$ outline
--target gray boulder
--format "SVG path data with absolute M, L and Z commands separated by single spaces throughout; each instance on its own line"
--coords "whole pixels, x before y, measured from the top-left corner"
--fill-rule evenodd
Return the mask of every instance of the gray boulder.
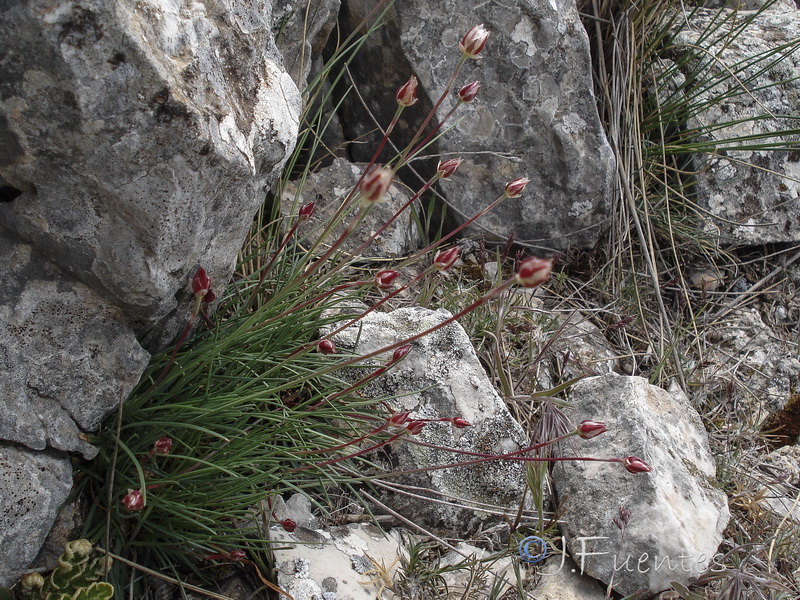
M 733 25 L 725 24 L 715 36 L 719 40 L 696 60 L 689 61 L 686 68 L 693 73 L 706 73 L 700 82 L 719 81 L 705 88 L 691 89 L 693 104 L 708 103 L 687 120 L 684 127 L 690 131 L 699 128 L 709 131 L 699 139 L 719 149 L 712 153 L 695 156 L 694 169 L 698 172 L 696 200 L 707 214 L 707 228 L 734 242 L 752 245 L 777 242 L 795 242 L 800 240 L 800 155 L 798 134 L 778 135 L 781 130 L 797 130 L 797 116 L 800 112 L 800 60 L 796 40 L 800 34 L 800 11 L 792 7 L 775 5 L 752 20 L 740 34 L 732 37 L 729 32 Z M 672 42 L 680 48 L 693 48 L 710 24 L 720 22 L 719 10 L 693 10 L 690 27 L 684 27 Z M 748 142 L 725 141 L 738 138 L 747 140 L 750 136 L 761 136 L 751 143 L 774 144 L 795 149 L 777 151 L 731 149 Z M 753 15 L 745 10 L 736 17 L 737 24 Z M 778 54 L 768 56 L 782 47 Z
M 700 417 L 679 390 L 667 391 L 650 385 L 645 378 L 611 375 L 587 378 L 574 386 L 571 397 L 574 408 L 569 414 L 575 423 L 588 419 L 605 422 L 609 429 L 606 433 L 575 446 L 583 456 L 617 458 L 635 455 L 652 467 L 651 473 L 629 473 L 620 464 L 578 461 L 560 462 L 553 470 L 554 485 L 564 511 L 562 530 L 572 557 L 583 572 L 603 581 L 625 596 L 643 588 L 653 593 L 668 588 L 671 581 L 687 583 L 711 565 L 730 516 L 726 496 L 715 484 L 716 467 Z M 631 512 L 626 526 L 620 514 L 621 506 Z M 564 445 L 562 452 L 572 455 L 575 449 Z
M 16 442 L 38 451 L 48 447 L 67 452 L 80 452 L 88 459 L 98 451 L 82 437 L 81 431 L 94 431 L 138 381 L 150 358 L 125 323 L 124 313 L 37 253 L 30 245 L 0 235 L 0 263 L 5 266 L 4 283 L 0 292 L 0 380 L 0 440 Z
M 447 129 L 427 153 L 465 157 L 464 165 L 441 190 L 449 206 L 462 216 L 472 216 L 501 194 L 506 182 L 524 176 L 532 180 L 523 197 L 507 200 L 476 223 L 471 231 L 504 240 L 513 233 L 517 242 L 550 248 L 593 247 L 607 222 L 615 165 L 599 119 L 592 84 L 588 39 L 579 18 L 574 0 L 491 2 L 481 3 L 468 11 L 460 0 L 405 0 L 394 5 L 387 22 L 349 65 L 360 94 L 379 123 L 387 124 L 396 108 L 394 93 L 413 73 L 420 80 L 420 101 L 404 113 L 398 132 L 401 148 L 411 129 L 415 129 L 444 89 L 459 55 L 458 42 L 469 29 L 483 22 L 491 35 L 479 61 L 468 60 L 454 88 L 477 79 L 483 83 L 476 101 L 461 107 Z M 374 129 L 373 121 L 362 117 L 358 101 L 354 97 L 345 120 L 350 139 L 362 140 L 365 133 Z M 374 5 L 367 0 L 349 0 L 342 5 L 344 26 L 354 28 Z M 367 161 L 374 147 L 370 143 L 352 146 L 354 160 Z M 436 112 L 440 119 L 453 107 L 455 95 L 451 94 Z M 424 166 L 416 166 L 424 174 Z
M 413 440 L 461 451 L 500 454 L 512 452 L 525 447 L 525 432 L 513 418 L 499 395 L 488 379 L 463 328 L 454 322 L 413 342 L 411 351 L 385 375 L 367 385 L 363 392 L 371 397 L 389 397 L 393 408 L 399 411 L 411 411 L 412 419 L 432 419 L 462 417 L 471 423 L 470 427 L 459 429 L 446 422 L 430 422 L 418 435 L 401 437 L 391 448 L 396 464 L 386 466 L 390 470 L 416 470 L 470 460 L 470 456 L 414 444 Z M 401 481 L 432 490 L 434 501 L 393 493 L 389 505 L 395 510 L 423 526 L 465 534 L 494 514 L 516 514 L 524 487 L 524 465 L 515 461 L 492 461 L 468 466 L 419 472 L 404 477 Z M 364 355 L 439 325 L 451 316 L 448 311 L 412 307 L 398 309 L 389 313 L 370 313 L 359 322 L 335 336 L 337 348 Z M 384 365 L 390 357 L 389 353 L 370 362 Z M 434 502 L 440 499 L 451 500 L 453 504 Z
M 180 301 L 187 301 L 186 280 L 202 265 L 216 281 L 226 281 L 252 216 L 295 144 L 301 98 L 293 81 L 283 69 L 272 39 L 271 2 L 227 0 L 210 5 L 179 0 L 110 3 L 99 0 L 82 0 L 66 4 L 37 0 L 0 7 L 0 35 L 5 43 L 0 68 L 0 189 L 6 202 L 0 206 L 0 223 L 35 245 L 44 256 L 76 276 L 108 301 L 120 307 L 140 338 L 151 332 L 149 347 L 160 347 L 177 332 L 187 311 L 174 312 Z M 163 324 L 172 312 L 175 318 L 164 329 Z
M 0 586 L 9 586 L 16 583 L 22 572 L 36 556 L 52 525 L 59 507 L 66 500 L 71 488 L 71 463 L 65 456 L 50 452 L 36 452 L 20 447 L 0 442 Z

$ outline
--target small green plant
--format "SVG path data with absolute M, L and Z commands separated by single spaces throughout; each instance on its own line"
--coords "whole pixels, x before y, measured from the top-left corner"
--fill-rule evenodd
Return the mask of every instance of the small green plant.
M 23 576 L 19 584 L 20 598 L 34 600 L 109 600 L 114 594 L 114 587 L 109 583 L 98 581 L 109 572 L 113 560 L 107 556 L 94 556 L 92 543 L 84 538 L 67 543 L 63 554 L 58 560 L 58 567 L 45 578 L 37 573 L 33 573 Z

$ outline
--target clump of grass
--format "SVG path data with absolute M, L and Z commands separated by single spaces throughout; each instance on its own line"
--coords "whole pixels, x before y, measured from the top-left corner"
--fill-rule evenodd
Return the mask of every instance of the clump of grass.
M 139 385 L 121 407 L 116 419 L 95 438 L 101 452 L 91 465 L 81 465 L 78 481 L 92 500 L 84 534 L 118 558 L 111 576 L 118 596 L 142 594 L 140 582 L 127 568 L 179 581 L 188 576 L 197 582 L 212 579 L 218 563 L 246 563 L 268 587 L 270 545 L 266 531 L 270 526 L 295 527 L 289 520 L 275 521 L 270 498 L 295 491 L 310 494 L 324 513 L 328 492 L 351 491 L 375 478 L 378 468 L 369 461 L 369 452 L 390 443 L 410 440 L 427 422 L 390 409 L 390 399 L 365 397 L 359 390 L 402 360 L 415 340 L 490 303 L 516 284 L 534 288 L 547 278 L 552 262 L 534 257 L 520 263 L 518 271 L 482 293 L 443 324 L 363 357 L 338 353 L 330 335 L 318 339 L 319 329 L 344 319 L 352 325 L 412 285 L 450 269 L 458 257 L 458 247 L 438 249 L 454 232 L 420 250 L 405 263 L 418 265 L 417 274 L 405 281 L 400 271 L 384 268 L 373 274 L 356 264 L 362 257 L 341 252 L 342 245 L 374 204 L 380 201 L 397 172 L 421 152 L 445 120 L 435 123 L 429 133 L 434 111 L 424 117 L 413 140 L 382 167 L 375 163 L 401 117 L 415 102 L 415 78 L 398 89 L 396 111 L 370 163 L 331 221 L 316 231 L 308 230 L 313 203 L 295 207 L 294 215 L 279 215 L 277 204 L 262 210 L 242 255 L 236 278 L 228 284 L 210 281 L 201 267 L 190 281 L 196 303 L 175 346 L 154 357 Z M 479 25 L 464 36 L 453 72 L 437 107 L 454 88 L 462 65 L 480 53 L 489 33 Z M 440 468 L 504 459 L 529 461 L 533 447 L 503 456 L 469 453 Z M 451 176 L 461 161 L 443 161 L 404 209 L 440 179 Z M 522 178 L 508 183 L 500 194 L 476 219 L 505 198 L 521 195 L 528 179 Z M 328 71 L 357 48 L 363 38 L 348 40 Z M 367 293 L 374 295 L 369 309 L 352 308 Z M 302 134 L 313 148 L 319 138 L 311 127 Z M 457 105 L 474 100 L 461 89 Z M 309 88 L 312 95 L 322 91 L 321 79 Z M 457 426 L 469 426 L 452 416 L 442 416 Z M 286 171 L 298 173 L 298 163 L 292 160 Z M 340 222 L 346 224 L 342 234 L 332 233 Z M 371 357 L 383 362 L 377 366 L 363 363 Z M 207 311 L 212 302 L 218 302 L 215 316 Z

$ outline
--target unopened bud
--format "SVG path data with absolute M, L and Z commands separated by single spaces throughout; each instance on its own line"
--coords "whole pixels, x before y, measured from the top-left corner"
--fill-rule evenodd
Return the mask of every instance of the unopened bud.
M 407 429 L 411 435 L 416 435 L 420 433 L 424 428 L 426 424 L 424 421 L 418 420 L 410 420 L 405 425 Z
M 527 185 L 530 181 L 528 178 L 520 178 L 507 183 L 504 190 L 506 197 L 511 198 L 515 198 L 520 196 L 524 190 Z
M 440 161 L 437 166 L 437 172 L 442 179 L 446 179 L 453 175 L 463 161 L 461 158 L 454 158 L 443 161 Z
M 624 467 L 628 472 L 633 473 L 645 473 L 651 471 L 651 467 L 646 463 L 642 460 L 637 457 L 633 456 L 629 456 L 622 459 L 622 463 Z
M 166 455 L 170 453 L 173 445 L 173 440 L 169 437 L 162 437 L 154 443 L 154 450 L 156 454 Z
M 204 298 L 210 291 L 210 280 L 204 268 L 199 267 L 191 282 L 193 294 L 197 297 Z
M 127 495 L 123 498 L 122 503 L 126 510 L 133 512 L 142 510 L 145 506 L 142 492 L 139 490 L 129 490 Z
M 393 352 L 392 358 L 390 364 L 397 362 L 406 356 L 410 352 L 412 347 L 408 344 L 395 349 Z
M 298 214 L 300 218 L 304 220 L 310 218 L 313 214 L 315 207 L 315 202 L 312 201 L 301 206 Z
M 583 439 L 591 439 L 607 431 L 605 423 L 588 420 L 584 420 L 577 426 L 576 431 L 579 437 Z
M 363 201 L 367 203 L 376 203 L 382 200 L 384 195 L 392 183 L 393 177 L 393 172 L 385 168 L 376 168 L 366 175 L 362 181 L 360 187 Z
M 230 559 L 234 561 L 240 561 L 245 559 L 246 555 L 245 551 L 241 550 L 234 550 L 229 553 L 229 555 Z
M 397 101 L 400 106 L 407 107 L 416 103 L 418 99 L 416 95 L 417 84 L 417 80 L 415 76 L 412 76 L 405 84 L 398 89 L 396 96 Z
M 319 342 L 317 346 L 318 350 L 321 354 L 332 354 L 336 352 L 336 348 L 335 344 L 332 340 L 328 339 L 324 339 Z
M 404 412 L 395 413 L 387 419 L 388 423 L 393 426 L 401 426 L 405 424 L 408 420 L 411 412 L 406 411 Z
M 381 270 L 376 273 L 375 278 L 375 282 L 378 288 L 383 289 L 387 289 L 391 288 L 395 280 L 399 277 L 401 273 L 395 270 Z
M 451 419 L 450 418 L 451 423 L 457 428 L 462 428 L 471 427 L 471 423 L 465 419 L 460 417 L 456 417 Z
M 552 259 L 544 259 L 532 257 L 522 262 L 516 275 L 517 282 L 527 288 L 532 288 L 538 286 L 547 280 L 552 270 L 553 263 Z
M 289 518 L 279 521 L 279 522 L 285 531 L 291 533 L 295 531 L 297 527 L 297 525 L 295 521 Z
M 461 101 L 465 103 L 468 103 L 473 101 L 477 95 L 480 89 L 481 85 L 480 81 L 474 81 L 470 83 L 463 86 L 458 92 L 458 96 Z
M 459 44 L 459 47 L 462 53 L 469 58 L 476 58 L 484 48 L 489 35 L 488 31 L 482 24 L 474 27 L 466 33 Z
M 434 265 L 438 270 L 447 271 L 454 265 L 458 258 L 460 253 L 460 248 L 456 246 L 446 250 L 437 252 L 434 258 Z

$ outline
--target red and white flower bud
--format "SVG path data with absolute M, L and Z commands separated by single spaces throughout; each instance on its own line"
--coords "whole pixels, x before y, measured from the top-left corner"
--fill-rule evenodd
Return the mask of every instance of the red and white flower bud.
M 193 293 L 196 297 L 205 298 L 210 291 L 211 282 L 204 268 L 200 267 L 192 279 L 191 284 Z
M 605 423 L 588 420 L 584 420 L 577 426 L 576 431 L 578 436 L 583 439 L 591 439 L 607 431 Z
M 471 423 L 465 419 L 460 417 L 456 417 L 451 419 L 450 418 L 451 423 L 457 428 L 462 428 L 471 427 Z
M 459 247 L 455 246 L 447 250 L 437 252 L 434 258 L 434 265 L 438 270 L 446 271 L 450 269 L 459 258 L 460 251 Z
M 336 348 L 335 344 L 332 340 L 328 339 L 323 339 L 318 343 L 317 347 L 318 351 L 322 354 L 332 354 L 336 352 Z
M 299 215 L 300 219 L 304 220 L 310 218 L 313 214 L 315 207 L 315 202 L 312 201 L 301 206 L 299 210 Z
M 409 343 L 394 350 L 390 364 L 394 364 L 403 358 L 411 351 L 412 347 Z
M 458 96 L 461 101 L 465 103 L 468 103 L 473 101 L 477 95 L 480 89 L 481 85 L 480 81 L 474 81 L 468 84 L 467 84 L 460 88 L 458 92 Z
M 240 561 L 245 559 L 246 557 L 246 552 L 242 550 L 234 550 L 229 553 L 229 558 L 234 561 Z
M 395 280 L 399 277 L 401 273 L 395 270 L 381 270 L 376 273 L 375 278 L 375 282 L 377 287 L 381 289 L 387 289 L 391 288 Z
M 515 198 L 520 196 L 524 190 L 527 185 L 531 181 L 527 178 L 520 178 L 507 183 L 504 190 L 505 196 L 509 198 Z
M 396 94 L 396 98 L 399 105 L 404 107 L 408 107 L 414 104 L 418 101 L 416 94 L 417 84 L 417 80 L 415 76 L 412 76 L 404 85 L 399 88 Z
M 410 411 L 405 411 L 403 412 L 395 413 L 387 419 L 388 423 L 393 426 L 401 426 L 405 424 L 408 420 L 410 416 Z
M 437 166 L 437 172 L 441 179 L 446 179 L 453 175 L 458 168 L 464 161 L 460 158 L 455 158 L 442 161 L 440 161 Z
M 485 28 L 483 24 L 479 24 L 471 29 L 464 36 L 459 44 L 459 48 L 464 55 L 469 58 L 476 58 L 483 49 L 490 33 Z
M 424 429 L 426 422 L 419 420 L 410 420 L 405 425 L 407 429 L 411 435 L 416 435 L 420 433 Z
M 162 437 L 154 443 L 154 452 L 157 454 L 166 455 L 170 453 L 172 449 L 173 444 L 173 440 L 169 437 Z
M 297 527 L 297 525 L 295 521 L 289 518 L 287 518 L 280 521 L 279 522 L 283 529 L 287 532 L 291 533 L 295 531 Z
M 651 471 L 651 467 L 646 463 L 642 460 L 637 457 L 633 456 L 629 456 L 622 459 L 622 463 L 624 467 L 628 472 L 633 473 L 645 473 Z
M 143 495 L 140 490 L 129 490 L 127 495 L 123 498 L 122 503 L 126 510 L 132 512 L 141 510 L 145 508 Z
M 553 264 L 552 259 L 544 259 L 532 257 L 522 262 L 516 275 L 517 282 L 527 288 L 537 287 L 547 280 L 552 270 Z
M 373 170 L 363 178 L 360 187 L 363 201 L 367 203 L 375 203 L 380 202 L 393 181 L 393 171 L 381 167 Z

